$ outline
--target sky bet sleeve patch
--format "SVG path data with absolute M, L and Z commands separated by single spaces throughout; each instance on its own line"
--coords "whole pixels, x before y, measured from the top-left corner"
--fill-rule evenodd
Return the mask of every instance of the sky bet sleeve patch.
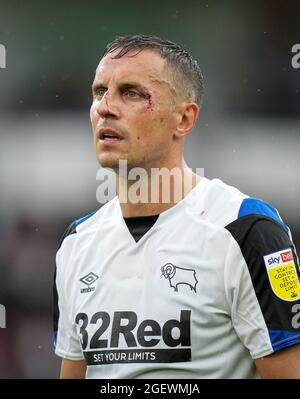
M 273 291 L 277 296 L 279 298 L 286 301 L 294 301 L 300 298 L 300 285 L 298 277 L 295 263 L 293 255 L 291 248 L 286 248 L 286 249 L 273 253 L 267 255 L 263 257 L 264 261 L 267 271 L 271 287 Z

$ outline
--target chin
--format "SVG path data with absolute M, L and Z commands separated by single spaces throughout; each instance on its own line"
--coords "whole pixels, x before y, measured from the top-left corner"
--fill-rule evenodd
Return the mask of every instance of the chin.
M 99 160 L 99 157 L 98 160 L 101 167 L 106 168 L 110 168 L 114 170 L 116 170 L 119 166 L 119 162 L 114 160 L 102 159 Z
M 119 167 L 119 162 L 120 158 L 116 156 L 112 156 L 112 154 L 98 154 L 97 158 L 100 165 L 104 168 L 110 168 L 114 170 L 117 170 Z
M 143 167 L 144 163 L 142 160 L 138 159 L 133 159 L 123 154 L 123 155 L 110 152 L 102 152 L 97 154 L 97 158 L 100 165 L 104 168 L 110 168 L 114 170 L 115 172 L 119 172 L 119 162 L 122 161 L 127 161 L 127 168 L 126 166 L 127 174 L 132 168 L 139 167 Z

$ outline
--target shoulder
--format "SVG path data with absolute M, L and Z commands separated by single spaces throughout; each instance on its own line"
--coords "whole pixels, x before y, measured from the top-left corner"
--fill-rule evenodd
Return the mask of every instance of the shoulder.
M 58 247 L 57 252 L 61 249 L 67 239 L 78 232 L 79 230 L 79 226 L 82 225 L 81 228 L 86 228 L 91 223 L 87 223 L 87 221 L 91 222 L 93 219 L 93 217 L 97 211 L 94 211 L 82 217 L 71 222 L 66 229 L 63 234 L 60 240 Z
M 243 250 L 247 245 L 265 251 L 276 249 L 285 245 L 291 245 L 291 233 L 288 225 L 284 223 L 277 209 L 270 204 L 260 199 L 248 197 L 244 199 L 241 203 L 236 219 L 227 224 L 225 227 L 231 234 Z
M 227 185 L 217 178 L 210 181 L 204 186 L 203 204 L 207 214 L 206 220 L 225 232 L 231 243 L 231 247 L 236 247 L 243 255 L 250 269 L 255 266 L 260 267 L 256 261 L 257 259 L 266 260 L 269 254 L 287 251 L 292 254 L 296 263 L 298 259 L 289 227 L 282 219 L 277 209 L 269 203 L 258 198 L 248 196 L 234 187 Z
M 78 240 L 91 235 L 98 229 L 101 224 L 105 223 L 106 219 L 111 219 L 113 216 L 113 211 L 116 207 L 116 200 L 114 199 L 104 205 L 99 209 L 85 215 L 73 221 L 66 229 L 59 243 L 57 251 L 58 253 L 63 248 Z
M 203 219 L 216 227 L 222 228 L 237 219 L 241 205 L 248 196 L 236 188 L 225 183 L 219 179 L 213 179 L 211 180 L 204 178 L 202 184 L 200 183 L 198 194 L 199 200 L 197 204 L 197 211 L 201 210 L 203 214 Z
M 235 215 L 228 219 L 224 227 L 228 231 L 240 248 L 249 267 L 251 267 L 251 258 L 254 262 L 257 258 L 262 258 L 266 257 L 270 254 L 287 250 L 293 252 L 297 260 L 297 257 L 289 227 L 282 219 L 277 209 L 269 203 L 254 197 L 245 196 L 240 198 L 240 202 L 235 204 Z
M 248 227 L 252 228 L 255 222 L 264 220 L 264 221 L 279 225 L 284 231 L 289 232 L 288 226 L 283 222 L 277 209 L 269 203 L 258 198 L 252 197 L 242 192 L 238 189 L 225 183 L 219 179 L 214 179 L 210 180 L 206 179 L 206 185 L 204 185 L 203 196 L 203 205 L 206 211 L 207 217 L 210 221 L 217 224 L 221 227 L 224 227 L 234 234 L 235 230 Z

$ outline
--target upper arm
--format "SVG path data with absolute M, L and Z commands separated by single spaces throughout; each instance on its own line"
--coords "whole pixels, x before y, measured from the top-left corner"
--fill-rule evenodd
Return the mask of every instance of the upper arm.
M 277 359 L 281 363 L 289 363 L 299 355 L 300 331 L 300 284 L 299 280 L 300 274 L 298 258 L 289 230 L 279 219 L 269 215 L 249 214 L 243 215 L 227 227 L 240 248 L 244 261 L 244 266 L 237 267 L 236 261 L 231 267 L 231 280 L 240 269 L 242 278 L 238 280 L 234 294 L 234 327 L 241 340 L 250 352 L 260 373 L 265 377 L 265 370 L 277 363 Z M 285 369 L 285 373 L 293 373 L 290 366 Z
M 264 357 L 255 360 L 255 364 L 258 371 L 262 378 L 273 379 L 282 379 L 289 378 L 300 379 L 300 344 L 293 346 Z
M 84 359 L 79 337 L 76 326 L 75 319 L 72 309 L 74 299 L 70 298 L 67 291 L 68 282 L 70 281 L 70 275 L 73 271 L 69 268 L 70 258 L 74 244 L 76 231 L 72 226 L 67 231 L 67 232 L 63 241 L 56 255 L 56 267 L 54 277 L 54 284 L 53 288 L 54 300 L 54 343 L 55 353 L 62 358 L 77 362 Z
M 86 364 L 85 360 L 72 360 L 63 358 L 62 361 L 61 365 L 60 378 L 63 379 L 83 379 L 85 378 L 86 368 Z

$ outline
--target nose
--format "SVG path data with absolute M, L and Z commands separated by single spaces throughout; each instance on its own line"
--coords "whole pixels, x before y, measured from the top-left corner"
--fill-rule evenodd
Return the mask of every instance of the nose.
M 116 106 L 115 101 L 109 90 L 107 90 L 99 101 L 96 108 L 97 112 L 101 118 L 117 118 L 119 114 L 118 108 Z

